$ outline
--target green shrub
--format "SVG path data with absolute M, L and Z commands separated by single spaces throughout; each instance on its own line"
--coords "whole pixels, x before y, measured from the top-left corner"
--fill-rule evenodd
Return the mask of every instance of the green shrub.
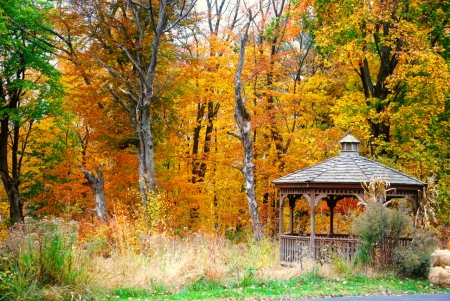
M 372 203 L 365 207 L 365 213 L 358 217 L 355 221 L 352 227 L 352 232 L 359 236 L 358 259 L 364 263 L 372 263 L 378 266 L 385 266 L 391 263 L 392 256 L 394 251 L 399 245 L 401 237 L 409 235 L 413 230 L 413 221 L 405 204 L 402 202 L 398 208 L 388 208 L 379 203 Z
M 416 230 L 411 244 L 406 247 L 399 246 L 395 251 L 393 260 L 399 271 L 405 276 L 410 276 L 424 278 L 428 276 L 430 265 L 431 253 L 438 248 L 438 242 L 435 233 L 431 231 L 426 231 Z
M 389 268 L 396 267 L 398 271 L 408 276 L 425 276 L 429 265 L 431 253 L 437 248 L 437 242 L 432 232 L 424 232 L 414 228 L 414 221 L 406 204 L 402 201 L 398 206 L 390 208 L 384 206 L 380 203 L 369 204 L 366 208 L 364 214 L 357 218 L 353 225 L 353 232 L 359 236 L 358 255 L 358 260 L 363 263 L 369 263 L 379 268 Z M 414 236 L 412 242 L 406 245 L 402 244 L 401 238 Z
M 4 270 L 1 275 L 0 289 L 4 292 L 9 292 L 4 300 L 16 300 L 17 298 L 25 300 L 34 300 L 39 299 L 36 295 L 39 290 L 49 286 L 61 286 L 72 287 L 83 286 L 87 281 L 87 273 L 82 267 L 83 263 L 79 255 L 76 251 L 77 223 L 65 223 L 61 220 L 57 219 L 52 220 L 32 221 L 28 220 L 26 224 L 19 226 L 11 231 L 6 246 L 5 252 L 10 255 L 9 264 L 4 265 Z

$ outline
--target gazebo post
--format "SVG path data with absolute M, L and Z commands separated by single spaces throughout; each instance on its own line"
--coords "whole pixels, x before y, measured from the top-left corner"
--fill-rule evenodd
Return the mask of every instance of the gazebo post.
M 283 202 L 285 195 L 281 194 L 280 197 L 279 215 L 279 230 L 280 238 L 283 233 L 284 224 L 283 217 Z
M 330 209 L 330 223 L 329 232 L 329 236 L 333 236 L 334 234 L 334 209 L 337 203 L 337 199 L 335 196 L 331 195 L 330 196 L 327 200 L 327 204 Z
M 315 257 L 315 192 L 313 189 L 310 194 L 309 203 L 311 212 L 310 217 L 311 222 L 310 241 L 310 246 L 311 258 L 314 259 L 315 259 L 316 255 Z
M 285 252 L 285 248 L 283 244 L 282 237 L 281 239 L 283 232 L 283 201 L 285 196 L 284 194 L 280 194 L 279 211 L 279 231 L 280 245 L 280 249 L 279 258 L 281 262 L 285 261 L 286 260 L 284 250 Z
M 289 198 L 289 209 L 290 207 L 289 215 L 289 233 L 292 234 L 293 234 L 293 227 L 294 215 L 295 199 L 295 195 L 291 195 L 287 198 Z

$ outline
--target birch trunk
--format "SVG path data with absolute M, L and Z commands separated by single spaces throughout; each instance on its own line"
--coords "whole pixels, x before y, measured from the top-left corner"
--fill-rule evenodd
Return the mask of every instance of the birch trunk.
M 245 58 L 245 50 L 250 22 L 246 26 L 244 36 L 240 38 L 240 49 L 238 65 L 234 78 L 235 90 L 235 113 L 234 115 L 236 128 L 238 133 L 238 137 L 242 143 L 244 154 L 244 165 L 241 169 L 244 177 L 246 193 L 252 225 L 253 235 L 256 241 L 260 241 L 263 237 L 262 228 L 258 208 L 255 191 L 254 169 L 252 136 L 251 117 L 245 106 L 245 97 L 242 99 L 242 86 L 241 79 Z

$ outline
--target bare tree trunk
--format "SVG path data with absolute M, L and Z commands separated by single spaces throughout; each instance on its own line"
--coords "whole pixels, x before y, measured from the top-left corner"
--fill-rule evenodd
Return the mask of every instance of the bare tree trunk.
M 241 79 L 242 71 L 245 59 L 245 50 L 250 22 L 246 24 L 244 36 L 240 38 L 240 49 L 238 65 L 234 78 L 235 88 L 235 112 L 234 116 L 235 120 L 235 124 L 238 132 L 237 136 L 242 143 L 244 151 L 244 166 L 240 169 L 243 174 L 245 182 L 245 186 L 250 215 L 252 222 L 253 233 L 255 240 L 260 241 L 263 237 L 262 228 L 259 214 L 255 191 L 254 167 L 253 156 L 253 145 L 252 136 L 251 117 L 245 107 L 245 97 L 242 99 L 242 86 Z M 250 21 L 252 20 L 251 11 L 250 13 Z
M 94 194 L 94 201 L 96 206 L 94 210 L 97 214 L 100 219 L 103 223 L 107 223 L 109 221 L 108 216 L 106 205 L 106 199 L 104 193 L 104 180 L 102 171 L 98 168 L 94 168 L 97 174 L 97 177 L 94 176 L 92 172 L 87 171 L 84 167 L 80 167 L 81 171 L 83 172 L 86 179 L 88 183 Z
M 136 134 L 140 142 L 136 149 L 139 160 L 139 183 L 140 191 L 144 206 L 148 205 L 148 192 L 156 190 L 155 176 L 154 155 L 153 135 L 152 135 L 150 111 L 150 105 L 151 101 L 150 99 L 140 106 L 140 122 L 135 122 L 136 126 Z

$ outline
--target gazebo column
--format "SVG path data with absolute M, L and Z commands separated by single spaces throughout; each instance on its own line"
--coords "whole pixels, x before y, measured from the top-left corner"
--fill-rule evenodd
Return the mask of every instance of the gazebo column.
M 315 243 L 315 208 L 318 204 L 319 200 L 328 197 L 326 196 L 328 195 L 323 193 L 316 196 L 315 190 L 312 190 L 309 195 L 307 194 L 303 195 L 308 199 L 310 207 L 311 214 L 310 215 L 311 224 L 310 243 L 311 256 L 313 260 L 314 259 L 316 258 L 315 250 L 316 252 Z
M 279 230 L 280 238 L 283 233 L 284 229 L 284 213 L 283 215 L 284 200 L 287 196 L 288 198 L 288 194 L 282 193 L 280 194 L 279 217 Z
M 290 195 L 288 196 L 289 202 L 289 234 L 293 234 L 294 233 L 293 229 L 294 219 L 294 212 L 296 197 L 295 195 Z
M 311 221 L 310 230 L 310 248 L 311 258 L 315 260 L 315 194 L 314 190 L 313 190 L 308 197 L 309 204 L 310 208 L 310 223 Z
M 337 203 L 338 199 L 333 194 L 326 199 L 328 207 L 330 208 L 330 222 L 329 231 L 329 235 L 331 238 L 334 234 L 334 209 Z
M 315 206 L 311 206 L 310 204 L 311 214 L 311 221 L 310 246 L 310 250 L 312 259 L 315 259 Z
M 280 195 L 279 212 L 279 232 L 280 238 L 283 233 L 283 228 L 284 224 L 283 217 L 283 203 L 285 196 L 286 195 L 282 194 Z

